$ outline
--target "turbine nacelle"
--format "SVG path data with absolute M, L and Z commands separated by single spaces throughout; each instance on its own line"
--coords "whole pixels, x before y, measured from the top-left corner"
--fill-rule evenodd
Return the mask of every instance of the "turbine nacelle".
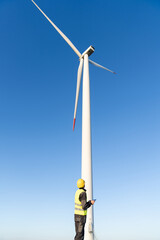
M 84 56 L 86 53 L 89 57 L 95 50 L 96 49 L 92 46 L 91 46 L 86 50 L 85 51 L 81 56 L 80 59 L 84 57 Z

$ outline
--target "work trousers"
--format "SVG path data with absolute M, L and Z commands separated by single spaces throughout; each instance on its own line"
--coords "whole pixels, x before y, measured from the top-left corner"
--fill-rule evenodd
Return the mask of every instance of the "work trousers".
M 81 221 L 75 221 L 75 226 L 76 234 L 74 240 L 84 240 L 84 232 L 85 222 Z

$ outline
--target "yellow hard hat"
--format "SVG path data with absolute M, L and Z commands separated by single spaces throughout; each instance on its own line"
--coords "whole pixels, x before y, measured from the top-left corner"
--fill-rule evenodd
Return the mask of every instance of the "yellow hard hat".
M 83 179 L 79 179 L 77 182 L 77 187 L 79 188 L 83 188 L 85 185 L 85 181 Z

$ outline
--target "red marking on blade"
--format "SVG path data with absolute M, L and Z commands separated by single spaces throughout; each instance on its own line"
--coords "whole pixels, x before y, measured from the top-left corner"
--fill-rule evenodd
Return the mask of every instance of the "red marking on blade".
M 75 125 L 75 121 L 76 119 L 74 117 L 73 126 L 73 130 L 74 132 Z

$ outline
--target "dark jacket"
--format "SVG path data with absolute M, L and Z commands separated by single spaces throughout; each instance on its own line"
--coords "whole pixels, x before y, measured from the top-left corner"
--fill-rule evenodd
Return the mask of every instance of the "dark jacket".
M 88 201 L 87 203 L 87 197 L 86 190 L 82 188 L 84 191 L 85 192 L 82 192 L 79 196 L 79 201 L 81 202 L 83 210 L 87 210 L 92 204 L 91 205 L 91 201 Z M 74 216 L 74 220 L 76 221 L 80 221 L 84 223 L 85 221 L 86 223 L 86 216 L 80 215 L 75 214 Z

